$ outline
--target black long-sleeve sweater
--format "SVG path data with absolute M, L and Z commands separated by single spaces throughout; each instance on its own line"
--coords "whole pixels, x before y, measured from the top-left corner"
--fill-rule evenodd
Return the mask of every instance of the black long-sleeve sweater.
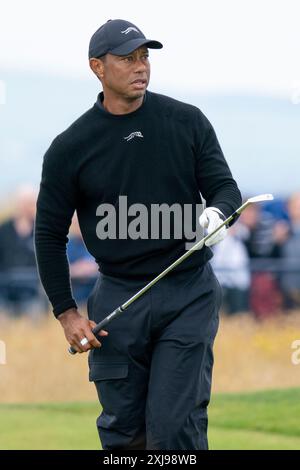
M 107 275 L 140 279 L 146 282 L 163 270 L 185 252 L 186 238 L 154 239 L 101 239 L 97 235 L 97 225 L 101 219 L 96 209 L 105 202 L 114 206 L 118 215 L 119 196 L 127 196 L 128 207 L 135 203 L 144 204 L 149 210 L 152 204 L 198 204 L 202 202 L 200 193 L 206 201 L 206 206 L 218 207 L 227 217 L 241 205 L 240 192 L 227 164 L 211 124 L 199 109 L 168 97 L 147 91 L 143 105 L 135 111 L 125 115 L 112 115 L 102 107 L 103 94 L 101 92 L 94 106 L 73 123 L 69 128 L 55 138 L 44 157 L 35 228 L 35 243 L 37 260 L 40 277 L 56 316 L 72 307 L 76 307 L 76 303 L 72 296 L 66 247 L 68 232 L 73 214 L 76 209 L 85 244 L 99 265 L 99 270 Z M 205 263 L 212 255 L 211 249 L 205 247 L 196 252 L 175 269 L 179 271 L 190 269 Z M 193 214 L 193 230 L 199 222 Z

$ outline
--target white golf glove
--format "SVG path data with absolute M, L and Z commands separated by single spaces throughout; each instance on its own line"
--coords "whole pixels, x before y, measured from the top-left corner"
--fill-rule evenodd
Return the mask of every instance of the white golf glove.
M 207 207 L 203 212 L 199 218 L 199 222 L 202 227 L 207 229 L 207 234 L 211 233 L 221 225 L 224 221 L 221 216 L 225 216 L 218 208 L 212 207 Z M 221 241 L 225 238 L 227 234 L 227 229 L 224 225 L 219 231 L 205 242 L 205 246 L 210 246 L 215 244 Z

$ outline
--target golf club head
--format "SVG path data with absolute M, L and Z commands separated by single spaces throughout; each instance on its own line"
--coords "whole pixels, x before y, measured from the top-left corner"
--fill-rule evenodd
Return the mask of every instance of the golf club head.
M 273 195 L 271 194 L 264 194 L 256 196 L 249 198 L 247 202 L 252 203 L 260 202 L 265 201 L 269 201 L 274 199 Z

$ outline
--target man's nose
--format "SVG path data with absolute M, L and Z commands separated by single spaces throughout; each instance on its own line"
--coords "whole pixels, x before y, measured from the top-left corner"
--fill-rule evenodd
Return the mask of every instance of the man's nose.
M 135 62 L 135 72 L 143 72 L 147 70 L 147 66 L 145 62 L 141 59 L 137 59 Z

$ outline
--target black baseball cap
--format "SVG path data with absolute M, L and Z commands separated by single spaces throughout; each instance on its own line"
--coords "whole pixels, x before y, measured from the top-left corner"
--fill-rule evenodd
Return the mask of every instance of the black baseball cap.
M 98 29 L 93 35 L 90 40 L 89 47 L 89 58 L 95 58 L 100 57 L 108 53 L 115 55 L 123 56 L 129 54 L 138 48 L 144 45 L 148 47 L 148 48 L 159 49 L 163 47 L 161 43 L 155 40 L 146 39 L 146 38 L 139 28 L 130 22 L 119 19 L 109 20 Z

